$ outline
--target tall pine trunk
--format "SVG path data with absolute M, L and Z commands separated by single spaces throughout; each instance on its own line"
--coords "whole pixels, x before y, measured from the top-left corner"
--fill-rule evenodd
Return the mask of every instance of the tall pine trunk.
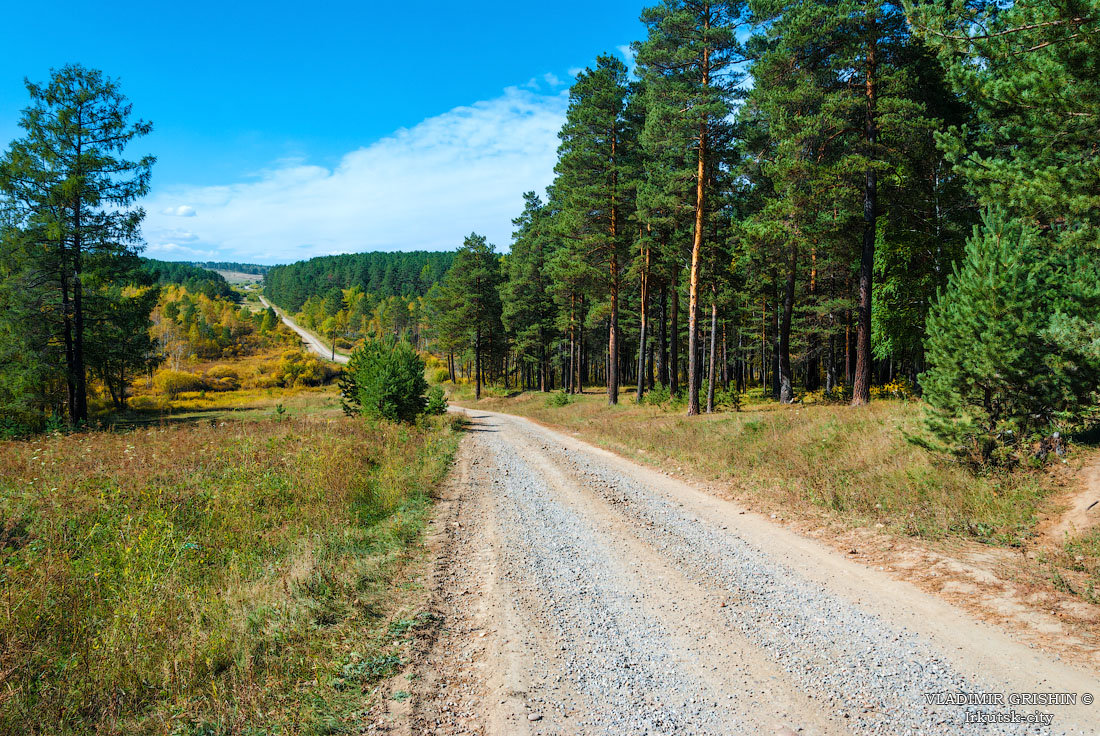
M 687 412 L 688 416 L 699 414 L 699 382 L 701 373 L 697 345 L 698 335 L 699 279 L 701 263 L 701 251 L 705 221 L 707 133 L 707 121 L 705 116 L 700 122 L 697 157 L 697 177 L 694 233 L 689 280 L 689 330 L 688 403 Z M 702 62 L 702 76 L 701 85 L 704 90 L 710 87 L 710 48 L 704 44 Z M 710 17 L 708 12 L 704 24 L 704 31 L 710 31 Z
M 670 394 L 677 394 L 679 387 L 679 306 L 678 273 L 676 273 L 671 299 L 671 337 L 669 371 Z
M 712 284 L 711 290 L 712 294 L 710 336 L 708 377 L 707 400 L 706 409 L 707 413 L 712 413 L 714 409 L 714 402 L 716 371 L 717 319 L 717 304 L 716 299 L 715 288 Z
M 619 380 L 618 315 L 619 309 L 618 263 L 613 251 L 610 260 L 611 279 L 610 300 L 610 314 L 608 332 L 607 389 L 609 404 L 618 404 Z
M 797 271 L 797 246 L 792 246 L 791 250 L 789 267 L 782 304 L 782 313 L 779 326 L 778 349 L 779 402 L 786 404 L 792 403 L 794 399 L 790 353 L 790 340 Z
M 870 389 L 872 373 L 871 333 L 873 273 L 877 216 L 877 173 L 871 164 L 865 172 L 864 205 L 864 228 L 860 263 L 857 343 L 856 350 L 856 367 L 853 385 L 852 406 L 866 405 L 870 400 Z M 869 159 L 874 162 L 877 139 L 876 114 L 876 31 L 874 19 L 871 17 L 867 50 L 866 101 L 866 127 L 865 134 Z
M 661 386 L 668 387 L 668 372 L 667 368 L 668 358 L 667 327 L 667 306 L 667 284 L 662 283 L 660 294 L 660 318 L 658 326 L 658 340 L 659 346 L 657 356 L 657 378 Z
M 481 342 L 481 329 L 479 324 L 475 332 L 475 400 L 480 400 L 482 384 Z
M 640 278 L 640 319 L 636 399 L 639 403 L 643 400 L 645 385 L 648 315 L 649 250 L 646 246 L 644 257 L 644 264 Z

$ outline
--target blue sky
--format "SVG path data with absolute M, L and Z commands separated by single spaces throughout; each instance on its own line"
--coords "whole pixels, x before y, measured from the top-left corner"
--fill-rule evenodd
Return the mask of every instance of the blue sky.
M 560 1 L 550 4 L 511 2 L 330 3 L 230 2 L 185 4 L 113 2 L 106 5 L 46 1 L 8 4 L 0 47 L 0 143 L 18 136 L 17 115 L 28 102 L 22 79 L 46 80 L 50 68 L 77 61 L 119 79 L 137 114 L 154 122 L 154 133 L 136 144 L 131 153 L 157 155 L 145 229 L 148 255 L 172 260 L 213 259 L 283 262 L 336 252 L 454 248 L 474 229 L 504 248 L 525 189 L 542 189 L 549 181 L 570 77 L 604 51 L 619 53 L 644 31 L 637 19 L 645 0 Z

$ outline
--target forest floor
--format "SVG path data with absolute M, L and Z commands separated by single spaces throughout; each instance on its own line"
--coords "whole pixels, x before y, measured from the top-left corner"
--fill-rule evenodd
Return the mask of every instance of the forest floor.
M 965 724 L 968 707 L 931 705 L 926 695 L 947 691 L 1004 694 L 1039 692 L 1095 693 L 1099 686 L 1095 641 L 1082 635 L 1056 651 L 1021 627 L 998 628 L 928 592 L 909 570 L 883 565 L 875 536 L 857 536 L 859 546 L 846 549 L 828 534 L 814 539 L 802 528 L 741 503 L 712 483 L 694 481 L 680 468 L 662 472 L 528 419 L 483 410 L 465 409 L 472 422 L 432 521 L 428 545 L 434 561 L 424 574 L 420 595 L 434 625 L 417 630 L 412 663 L 389 682 L 389 695 L 371 712 L 368 732 L 408 734 L 653 734 L 1054 733 L 1095 733 L 1100 725 L 1099 706 L 984 707 L 986 711 L 1054 714 L 1052 726 Z M 949 568 L 946 556 L 930 567 Z

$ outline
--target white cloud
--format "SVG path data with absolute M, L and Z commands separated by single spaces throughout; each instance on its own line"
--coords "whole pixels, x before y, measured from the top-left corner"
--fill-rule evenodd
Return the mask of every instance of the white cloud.
M 568 75 L 572 78 L 574 78 L 584 71 L 584 67 L 573 67 L 568 70 Z
M 448 111 L 345 155 L 334 169 L 293 161 L 280 161 L 254 178 L 238 183 L 164 191 L 155 196 L 144 229 L 150 253 L 206 249 L 223 259 L 269 262 L 287 262 L 329 253 L 379 250 L 454 249 L 471 230 L 485 234 L 503 250 L 509 243 L 512 219 L 522 208 L 521 192 L 542 189 L 550 183 L 566 101 L 564 94 L 545 95 L 509 87 L 499 98 Z M 179 215 L 185 209 L 199 212 L 186 234 L 195 234 L 194 246 L 180 246 L 185 239 L 167 218 Z M 165 206 L 183 200 L 195 206 Z
M 196 213 L 193 207 L 186 205 L 179 205 L 177 206 L 170 206 L 159 211 L 162 215 L 178 217 L 193 217 Z
M 552 87 L 560 87 L 563 83 L 559 77 L 552 73 L 546 73 L 543 77 L 546 83 Z

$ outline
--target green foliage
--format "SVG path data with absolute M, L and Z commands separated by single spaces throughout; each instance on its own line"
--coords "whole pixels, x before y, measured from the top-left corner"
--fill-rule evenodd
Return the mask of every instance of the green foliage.
M 502 277 L 500 260 L 493 245 L 483 236 L 473 233 L 467 237 L 455 256 L 454 262 L 442 285 L 433 289 L 430 295 L 430 310 L 434 318 L 434 328 L 445 352 L 472 351 L 475 364 L 475 397 L 480 398 L 483 375 L 482 365 L 486 358 L 495 358 L 504 354 L 505 344 L 501 337 L 503 332 L 501 319 L 502 307 L 499 289 Z
M 425 363 L 407 342 L 389 343 L 369 339 L 354 351 L 345 370 L 346 377 L 341 384 L 341 396 L 345 412 L 362 414 L 371 418 L 410 422 L 426 411 L 428 401 L 425 396 L 428 386 L 424 375 Z
M 436 385 L 431 387 L 428 392 L 425 413 L 429 415 L 442 415 L 446 413 L 448 408 L 448 402 L 446 398 L 444 390 L 440 386 Z
M 559 391 L 550 394 L 546 400 L 546 405 L 549 407 L 560 408 L 568 405 L 572 402 L 572 398 L 570 394 L 564 391 Z
M 376 252 L 320 257 L 288 265 L 271 267 L 264 276 L 264 293 L 272 302 L 291 313 L 297 313 L 311 297 L 322 299 L 335 287 L 338 291 L 355 287 L 371 297 L 367 310 L 380 300 L 392 297 L 414 297 L 426 295 L 432 285 L 439 282 L 450 267 L 454 257 L 454 253 L 414 251 L 410 252 Z
M 156 284 L 174 284 L 182 286 L 191 293 L 201 293 L 212 299 L 220 298 L 236 302 L 239 298 L 222 275 L 211 270 L 183 262 L 167 262 L 142 257 L 140 273 Z
M 671 396 L 669 389 L 666 385 L 658 384 L 644 395 L 641 403 L 645 403 L 658 406 L 667 404 L 670 400 Z
M 93 330 L 98 323 L 114 322 L 117 329 L 132 330 L 131 313 L 117 302 L 122 287 L 133 280 L 141 240 L 140 225 L 145 212 L 133 204 L 148 192 L 153 156 L 131 161 L 123 157 L 128 144 L 152 131 L 149 122 L 132 119 L 132 108 L 116 83 L 98 71 L 73 64 L 54 70 L 47 85 L 26 82 L 30 100 L 19 121 L 23 133 L 0 158 L 0 233 L 3 237 L 0 270 L 4 283 L 1 338 L 15 343 L 0 347 L 0 354 L 21 351 L 20 364 L 33 380 L 17 383 L 0 393 L 3 414 L 44 416 L 65 411 L 73 425 L 88 420 L 88 381 L 92 353 L 110 350 L 111 329 Z M 131 345 L 135 352 L 144 352 L 144 346 Z
M 1094 418 L 1100 376 L 1100 272 L 1091 253 L 1049 247 L 1034 227 L 1009 218 L 1002 210 L 989 210 L 967 244 L 964 260 L 958 264 L 929 316 L 929 369 L 922 377 L 924 397 L 932 409 L 929 426 L 950 450 L 977 463 L 1017 461 L 1033 436 L 1076 429 Z

